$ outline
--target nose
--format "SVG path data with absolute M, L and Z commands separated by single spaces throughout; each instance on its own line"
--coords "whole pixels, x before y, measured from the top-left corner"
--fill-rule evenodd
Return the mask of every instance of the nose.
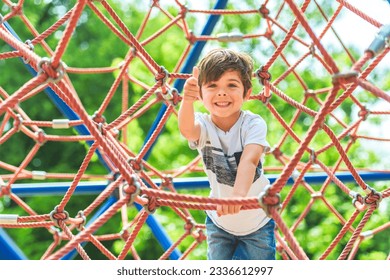
M 220 90 L 217 95 L 220 96 L 226 96 L 226 93 L 222 90 Z

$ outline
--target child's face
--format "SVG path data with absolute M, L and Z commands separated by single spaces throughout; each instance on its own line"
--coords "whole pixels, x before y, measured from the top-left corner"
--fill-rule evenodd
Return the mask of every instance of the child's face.
M 212 117 L 220 119 L 224 119 L 225 118 L 227 122 L 229 118 L 238 118 L 243 104 L 250 96 L 250 92 L 244 93 L 244 86 L 241 80 L 239 73 L 236 71 L 227 71 L 221 76 L 219 80 L 203 84 L 201 88 L 203 104 L 210 113 Z

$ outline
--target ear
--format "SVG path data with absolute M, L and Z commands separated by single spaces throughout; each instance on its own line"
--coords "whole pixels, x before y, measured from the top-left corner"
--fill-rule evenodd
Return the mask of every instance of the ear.
M 245 101 L 249 100 L 250 96 L 252 93 L 252 88 L 248 89 L 248 90 L 245 95 L 244 97 L 244 101 Z

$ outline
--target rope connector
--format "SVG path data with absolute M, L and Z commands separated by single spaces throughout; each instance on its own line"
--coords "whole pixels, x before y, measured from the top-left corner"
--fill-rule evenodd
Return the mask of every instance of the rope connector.
M 69 128 L 69 124 L 70 120 L 68 119 L 53 119 L 52 122 L 52 128 L 55 129 L 65 129 Z
M 84 221 L 83 222 L 77 225 L 77 230 L 80 231 L 83 229 L 86 224 L 86 216 L 84 215 L 84 211 L 80 210 L 77 214 L 75 218 L 80 218 Z
M 46 73 L 48 78 L 47 77 L 47 82 L 50 83 L 56 83 L 62 79 L 65 74 L 65 65 L 61 60 L 59 65 L 56 69 L 52 69 L 56 72 L 56 77 L 53 77 Z M 43 65 L 46 64 L 51 66 L 52 60 L 46 57 L 44 57 L 39 61 L 37 66 L 38 68 L 38 75 L 43 73 L 45 72 L 43 69 Z
M 195 227 L 195 222 L 191 217 L 187 217 L 186 219 L 186 223 L 184 225 L 184 229 L 187 233 L 191 233 L 192 231 Z
M 140 195 L 141 191 L 141 184 L 139 180 L 139 177 L 134 174 L 132 174 L 131 177 L 132 181 L 128 183 L 125 184 L 122 190 L 124 196 L 130 195 L 130 199 L 128 203 L 126 204 L 131 205 L 135 202 L 135 198 Z M 131 192 L 130 190 L 130 186 L 134 186 L 135 188 L 134 192 Z
M 310 156 L 310 162 L 311 160 L 312 164 L 316 164 L 316 161 L 317 157 L 316 153 L 314 149 L 311 149 Z
M 140 173 L 143 169 L 143 165 L 142 162 L 138 161 L 137 159 L 132 157 L 133 158 L 129 158 L 128 161 L 131 166 L 136 173 Z
M 361 211 L 365 208 L 363 206 L 364 202 L 363 201 L 364 199 L 362 195 L 354 191 L 350 191 L 349 195 L 352 199 L 352 203 L 354 207 Z
M 309 47 L 310 54 L 314 57 L 315 55 L 316 50 L 315 45 L 313 42 Z
M 272 79 L 272 75 L 266 69 L 265 71 L 264 66 L 259 66 L 261 67 L 257 70 L 256 71 L 256 76 L 262 85 L 264 85 L 264 81 L 266 80 L 270 81 Z
M 270 14 L 270 10 L 267 8 L 265 4 L 262 4 L 260 8 L 259 7 L 259 12 L 265 19 L 268 18 L 269 14 Z
M 372 238 L 374 235 L 374 231 L 370 230 L 363 232 L 359 235 L 364 239 L 364 240 Z
M 39 129 L 39 130 L 35 132 L 35 136 L 36 136 L 35 140 L 38 144 L 42 146 L 46 141 L 45 135 L 46 135 L 44 131 L 41 129 Z
M 0 225 L 5 224 L 18 224 L 18 218 L 19 216 L 15 214 L 0 214 Z
M 219 42 L 238 42 L 243 40 L 243 34 L 241 33 L 220 33 L 219 35 L 218 33 L 216 37 Z
M 184 19 L 186 15 L 187 14 L 189 9 L 188 8 L 187 4 L 181 5 L 183 4 L 179 4 L 180 6 L 180 14 Z
M 31 40 L 26 40 L 25 43 L 29 48 L 31 51 L 34 51 L 35 48 L 34 45 L 33 45 Z M 23 57 L 23 61 L 26 65 L 27 64 L 30 62 L 30 59 L 27 59 Z
M 23 123 L 24 120 L 20 114 L 17 114 L 15 119 L 14 120 L 13 124 L 14 126 L 17 130 L 19 132 Z
M 311 89 L 308 89 L 304 91 L 305 96 L 310 97 L 314 97 L 315 95 L 315 91 Z
M 277 210 L 281 208 L 281 204 L 280 202 L 281 200 L 280 195 L 279 193 L 275 194 L 276 199 L 277 197 L 277 202 L 274 204 L 267 204 L 265 203 L 264 198 L 269 195 L 269 191 L 271 187 L 271 185 L 267 185 L 264 189 L 259 195 L 258 199 L 258 203 L 260 206 L 264 211 L 268 217 L 271 217 L 270 212 L 270 207 L 275 207 L 276 209 Z
M 154 197 L 149 197 L 145 194 L 144 194 L 140 197 L 143 198 L 144 198 L 148 200 L 148 203 L 144 205 L 143 204 L 144 210 L 149 215 L 150 215 L 154 214 L 157 209 L 156 200 L 156 198 Z
M 295 168 L 291 175 L 292 178 L 294 182 L 296 182 L 300 176 L 301 174 L 301 172 L 300 172 L 296 169 Z M 304 181 L 304 179 L 301 180 Z
M 173 185 L 173 176 L 169 174 L 166 174 L 162 179 L 162 181 L 161 186 L 167 188 L 172 187 Z
M 382 52 L 385 48 L 389 48 L 390 46 L 390 24 L 386 24 L 388 25 L 382 25 L 382 26 L 379 30 L 374 39 L 366 51 L 370 52 L 372 53 L 374 57 L 378 54 Z
M 31 172 L 32 176 L 32 179 L 35 180 L 45 180 L 47 175 L 48 174 L 44 171 L 38 171 L 36 170 Z
M 95 111 L 93 115 L 91 116 L 92 120 L 96 123 L 106 123 L 106 119 L 105 116 L 102 115 L 97 112 L 99 111 Z
M 341 83 L 348 84 L 355 82 L 356 78 L 358 77 L 359 73 L 358 71 L 350 71 L 346 72 L 343 72 L 334 74 L 332 77 L 332 83 L 335 84 L 339 82 Z
M 363 109 L 358 112 L 358 115 L 360 118 L 361 116 L 364 121 L 367 120 L 368 117 L 370 113 L 370 109 L 369 111 L 368 109 L 364 107 Z
M 68 212 L 64 210 L 62 213 L 58 212 L 58 204 L 54 209 L 54 210 L 50 212 L 50 218 L 54 223 L 55 226 L 60 227 L 59 222 L 60 221 L 67 222 L 65 221 L 69 220 L 69 214 Z
M 173 98 L 173 92 L 172 90 L 174 89 L 169 89 L 167 90 L 163 91 L 165 92 L 161 92 L 161 96 L 162 96 L 164 100 L 171 102 Z
M 363 200 L 365 204 L 370 206 L 371 205 L 375 204 L 376 206 L 376 208 L 378 208 L 381 200 L 382 200 L 382 194 L 370 186 L 366 184 L 366 187 L 368 187 L 364 190 L 367 195 Z
M 2 14 L 0 14 L 0 24 L 1 26 L 4 22 L 4 16 L 3 18 Z
M 8 187 L 7 186 L 3 181 L 0 181 L 0 197 L 7 195 L 7 197 L 10 193 L 10 188 Z
M 179 93 L 177 89 L 176 88 L 172 88 L 168 90 L 170 98 L 169 100 L 172 105 L 175 106 L 179 103 L 180 99 Z M 165 99 L 165 96 L 164 97 Z
M 160 85 L 160 86 L 164 85 L 169 77 L 169 73 L 164 66 L 160 66 L 160 71 L 156 74 L 155 79 L 156 82 L 161 82 Z

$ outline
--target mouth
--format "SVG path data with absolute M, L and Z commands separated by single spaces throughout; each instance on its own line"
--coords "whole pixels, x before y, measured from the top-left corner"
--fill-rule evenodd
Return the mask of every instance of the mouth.
M 231 103 L 232 102 L 217 102 L 214 104 L 218 107 L 224 108 L 229 106 Z

